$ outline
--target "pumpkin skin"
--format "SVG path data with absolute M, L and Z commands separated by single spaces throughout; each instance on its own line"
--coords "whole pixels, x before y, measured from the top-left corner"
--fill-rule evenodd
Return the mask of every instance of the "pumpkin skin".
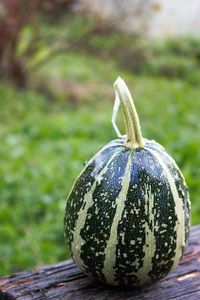
M 112 285 L 141 286 L 147 283 L 157 280 L 167 275 L 169 271 L 176 268 L 182 255 L 188 239 L 190 224 L 190 202 L 187 188 L 184 178 L 176 164 L 161 145 L 152 140 L 144 139 L 144 148 L 130 149 L 124 146 L 126 137 L 122 137 L 109 143 L 101 149 L 97 153 L 86 165 L 76 181 L 68 197 L 64 222 L 65 226 L 65 234 L 72 257 L 82 271 L 104 283 Z

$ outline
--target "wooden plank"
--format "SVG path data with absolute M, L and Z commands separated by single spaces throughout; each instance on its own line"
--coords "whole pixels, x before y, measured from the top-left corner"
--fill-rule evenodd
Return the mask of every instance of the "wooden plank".
M 14 299 L 21 300 L 31 300 L 52 299 L 63 300 L 74 299 L 72 300 L 80 299 L 93 300 L 91 299 L 104 300 L 131 300 L 160 299 L 195 300 L 200 299 L 200 225 L 192 227 L 188 246 L 178 268 L 164 279 L 156 283 L 138 290 L 134 289 L 129 289 L 111 288 L 87 278 L 75 265 L 72 260 L 69 260 L 52 265 L 45 266 L 37 270 L 27 271 L 19 273 L 0 279 L 0 299 L 5 300 L 10 300 Z

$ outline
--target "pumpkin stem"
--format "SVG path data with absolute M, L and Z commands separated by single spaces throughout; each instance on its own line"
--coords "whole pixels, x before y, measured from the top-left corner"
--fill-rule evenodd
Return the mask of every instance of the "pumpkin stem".
M 125 122 L 127 137 L 125 145 L 128 147 L 132 149 L 139 148 L 144 148 L 144 143 L 142 137 L 141 129 L 139 120 L 137 112 L 131 95 L 127 86 L 122 78 L 118 77 L 114 84 L 116 95 L 115 105 L 114 105 L 112 122 L 115 129 L 118 135 L 120 134 L 120 133 L 115 123 L 115 121 L 118 110 L 120 104 L 122 105 L 122 109 Z

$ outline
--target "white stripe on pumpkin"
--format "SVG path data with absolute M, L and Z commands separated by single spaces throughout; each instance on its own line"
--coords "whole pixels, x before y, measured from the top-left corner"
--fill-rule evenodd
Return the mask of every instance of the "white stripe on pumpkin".
M 175 213 L 177 217 L 176 226 L 177 237 L 176 244 L 175 255 L 173 264 L 172 269 L 174 269 L 178 266 L 182 253 L 183 247 L 185 247 L 185 221 L 183 205 L 182 200 L 179 196 L 178 193 L 174 180 L 167 166 L 156 152 L 156 151 L 146 147 L 147 151 L 149 151 L 157 160 L 161 166 L 168 182 L 175 204 Z
M 129 186 L 131 171 L 132 156 L 132 152 L 131 152 L 128 159 L 126 168 L 125 173 L 122 180 L 122 187 L 120 192 L 117 198 L 116 199 L 116 209 L 110 232 L 110 236 L 105 250 L 105 255 L 104 266 L 102 270 L 103 275 L 104 274 L 106 281 L 109 284 L 116 285 L 119 283 L 118 282 L 115 278 L 115 274 L 114 267 L 116 260 L 116 247 L 118 242 L 118 238 L 117 229 L 120 219 L 121 221 L 123 210 L 124 210 L 126 198 Z
M 73 232 L 73 240 L 71 244 L 71 249 L 73 256 L 73 258 L 77 265 L 83 270 L 84 270 L 84 263 L 80 256 L 81 256 L 81 246 L 86 242 L 82 239 L 81 235 L 81 231 L 84 227 L 86 221 L 88 209 L 94 204 L 93 193 L 96 188 L 97 184 L 99 185 L 103 179 L 104 174 L 107 172 L 109 164 L 111 163 L 114 158 L 118 155 L 120 151 L 116 151 L 111 157 L 108 161 L 107 163 L 98 175 L 96 176 L 95 181 L 89 191 L 85 194 L 81 209 L 79 211 L 74 231 Z
M 135 275 L 136 275 L 139 281 L 139 285 L 143 286 L 142 285 L 150 280 L 148 274 L 152 269 L 152 260 L 155 255 L 156 247 L 156 241 L 154 233 L 159 230 L 158 229 L 158 225 L 156 221 L 155 220 L 155 213 L 154 208 L 155 210 L 154 204 L 155 206 L 154 199 L 154 195 L 151 191 L 151 186 L 146 184 L 145 183 L 144 190 L 145 210 L 145 214 L 149 222 L 145 221 L 144 225 L 145 237 L 145 243 L 143 247 L 144 258 L 143 259 L 143 267 L 139 269 Z M 151 230 L 150 226 L 151 224 L 152 228 Z

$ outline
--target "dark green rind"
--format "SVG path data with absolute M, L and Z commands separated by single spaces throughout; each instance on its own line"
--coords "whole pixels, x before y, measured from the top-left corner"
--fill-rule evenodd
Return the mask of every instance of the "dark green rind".
M 115 266 L 116 274 L 116 280 L 120 282 L 121 285 L 139 285 L 140 281 L 137 275 L 138 270 L 144 266 L 143 257 L 144 259 L 143 245 L 145 245 L 145 230 L 144 225 L 146 221 L 149 226 L 154 232 L 156 246 L 156 250 L 152 262 L 152 268 L 149 274 L 149 281 L 155 280 L 164 276 L 169 272 L 173 264 L 173 258 L 175 254 L 176 244 L 176 235 L 175 226 L 177 218 L 175 212 L 175 206 L 173 197 L 168 184 L 163 174 L 163 170 L 154 157 L 144 149 L 145 150 L 136 150 L 134 153 L 132 164 L 130 184 L 126 200 L 126 206 L 121 220 L 118 226 L 118 234 L 119 238 L 116 250 L 117 252 L 117 257 Z M 153 212 L 155 219 L 154 224 L 149 221 L 149 213 L 151 213 L 148 206 L 148 214 L 145 213 L 145 201 L 144 192 L 146 189 L 146 185 L 148 185 L 154 195 L 154 200 L 155 204 L 153 208 Z M 130 267 L 134 261 L 138 261 L 137 266 Z M 121 237 L 124 231 L 125 235 L 123 242 Z M 131 240 L 135 240 L 135 245 L 130 244 Z M 159 230 L 154 230 L 157 224 Z M 124 254 L 126 254 L 127 258 L 123 258 Z M 169 221 L 169 216 L 173 218 Z M 135 211 L 132 213 L 132 208 Z
M 122 218 L 118 225 L 118 242 L 116 248 L 115 276 L 119 284 L 126 285 L 136 286 L 140 284 L 137 275 L 138 270 L 143 266 L 143 260 L 144 256 L 143 249 L 145 242 L 144 221 L 149 222 L 142 203 L 144 202 L 144 183 L 150 185 L 155 198 L 155 206 L 154 208 L 155 220 L 158 224 L 158 231 L 154 231 L 156 242 L 156 251 L 152 261 L 152 267 L 149 273 L 149 280 L 156 280 L 166 275 L 170 270 L 173 264 L 173 258 L 175 254 L 176 244 L 176 238 L 175 225 L 177 218 L 174 207 L 174 200 L 167 180 L 163 174 L 161 165 L 148 150 L 148 148 L 158 152 L 160 157 L 167 167 L 174 180 L 179 196 L 182 200 L 185 214 L 186 241 L 189 235 L 190 215 L 190 209 L 188 199 L 188 192 L 182 176 L 179 170 L 165 151 L 163 147 L 153 141 L 145 140 L 146 144 L 146 150 L 138 149 L 134 151 L 132 164 L 130 186 L 127 194 L 126 203 Z M 84 228 L 81 231 L 81 236 L 84 242 L 81 248 L 81 259 L 83 260 L 85 270 L 88 274 L 100 279 L 101 281 L 106 282 L 105 278 L 102 271 L 105 258 L 104 252 L 109 235 L 116 207 L 114 206 L 115 200 L 121 189 L 121 180 L 126 166 L 128 154 L 132 151 L 122 146 L 124 139 L 112 141 L 104 151 L 91 160 L 85 170 L 77 180 L 70 194 L 67 202 L 65 220 L 65 233 L 70 247 L 73 239 L 73 231 L 75 227 L 79 212 L 83 204 L 84 195 L 89 191 L 97 176 L 108 161 L 115 151 L 121 151 L 114 163 L 110 165 L 101 184 L 97 186 L 93 194 L 95 201 L 92 207 L 89 208 Z M 141 237 L 141 243 L 138 242 L 134 245 L 130 245 L 130 241 Z M 137 258 L 139 262 L 137 267 L 131 267 L 131 262 L 134 262 Z M 138 216 L 135 212 L 131 213 L 130 210 L 134 205 L 138 210 Z M 125 247 L 122 242 L 122 234 L 125 233 Z M 98 215 L 94 214 L 96 208 L 100 209 Z M 105 202 L 107 197 L 104 193 L 108 195 L 109 201 Z M 122 257 L 124 252 L 127 256 L 126 258 Z M 169 216 L 173 217 L 169 222 L 168 218 Z M 137 203 L 140 198 L 141 206 Z M 113 180 L 110 178 L 113 174 Z M 150 227 L 154 225 L 149 223 Z M 162 229 L 166 231 L 161 233 Z
M 120 147 L 121 142 L 119 140 L 111 142 L 103 148 L 98 151 L 97 155 L 88 162 L 83 173 L 78 177 L 68 197 L 64 221 L 65 231 L 64 231 L 67 242 L 71 251 L 71 244 L 73 237 L 72 231 L 74 230 L 78 216 L 78 214 L 83 204 L 84 195 L 89 191 L 97 176 L 106 164 L 111 157 L 116 151 L 116 148 Z
M 102 270 L 104 265 L 105 254 L 104 253 L 110 234 L 110 230 L 115 213 L 116 209 L 116 199 L 121 189 L 122 178 L 123 178 L 128 157 L 130 151 L 124 148 L 112 161 L 109 165 L 107 171 L 104 175 L 103 180 L 97 186 L 93 193 L 94 205 L 88 209 L 87 217 L 84 228 L 81 231 L 81 237 L 85 242 L 81 249 L 81 259 L 83 260 L 85 268 L 88 274 L 92 275 L 104 281 Z
M 147 149 L 149 148 L 157 152 L 164 162 L 168 168 L 169 171 L 174 180 L 179 196 L 182 199 L 183 203 L 183 208 L 185 215 L 185 244 L 186 244 L 189 237 L 190 230 L 191 224 L 191 210 L 189 197 L 188 188 L 186 184 L 183 176 L 180 170 L 173 160 L 162 146 L 154 141 L 149 141 L 145 144 Z

